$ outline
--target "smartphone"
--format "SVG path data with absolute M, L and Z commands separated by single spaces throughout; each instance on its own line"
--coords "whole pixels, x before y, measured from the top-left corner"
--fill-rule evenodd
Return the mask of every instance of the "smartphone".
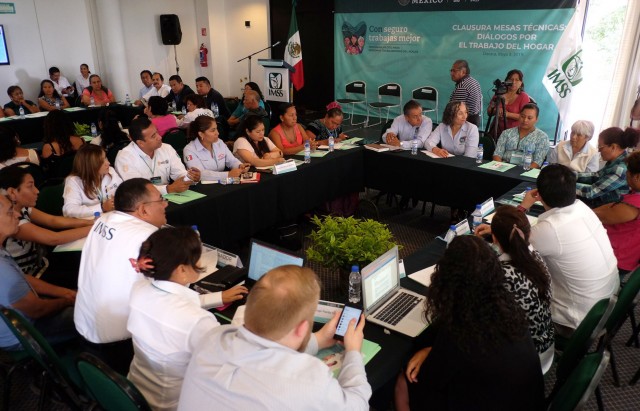
M 362 313 L 362 309 L 348 304 L 345 305 L 339 318 L 334 339 L 342 341 L 344 340 L 344 336 L 348 328 L 351 319 L 356 318 L 356 327 L 360 319 Z
M 245 172 L 243 173 L 242 173 L 241 177 L 245 179 L 251 179 L 253 178 L 253 174 L 255 173 L 251 172 Z

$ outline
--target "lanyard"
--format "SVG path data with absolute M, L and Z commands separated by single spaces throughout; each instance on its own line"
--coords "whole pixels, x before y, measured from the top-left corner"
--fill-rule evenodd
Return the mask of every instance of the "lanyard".
M 140 158 L 150 171 L 151 173 L 151 177 L 155 177 L 155 173 L 156 163 L 154 159 L 152 159 L 153 167 L 153 169 L 148 165 L 146 161 L 142 156 L 138 155 Z

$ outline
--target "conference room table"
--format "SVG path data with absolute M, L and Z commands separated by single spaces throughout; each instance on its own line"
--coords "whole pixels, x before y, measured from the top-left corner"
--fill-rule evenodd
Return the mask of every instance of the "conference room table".
M 111 104 L 108 106 L 103 106 L 83 108 L 72 108 L 64 110 L 67 114 L 72 123 L 75 122 L 89 125 L 92 123 L 98 123 L 98 117 L 101 110 L 107 108 L 115 111 L 120 122 L 126 128 L 134 117 L 143 112 L 143 107 L 139 106 L 127 106 L 119 104 Z M 44 134 L 43 126 L 46 115 L 41 115 L 38 112 L 34 117 L 28 116 L 24 120 L 16 116 L 5 119 L 0 119 L 0 126 L 7 127 L 17 132 L 23 145 L 27 145 L 42 142 Z
M 364 185 L 369 188 L 431 202 L 441 205 L 457 207 L 470 210 L 490 197 L 496 198 L 524 181 L 534 183 L 535 179 L 521 175 L 524 171 L 520 165 L 503 172 L 480 168 L 473 158 L 458 156 L 447 158 L 432 158 L 419 151 L 417 155 L 411 155 L 409 151 L 379 152 L 364 150 L 365 181 Z

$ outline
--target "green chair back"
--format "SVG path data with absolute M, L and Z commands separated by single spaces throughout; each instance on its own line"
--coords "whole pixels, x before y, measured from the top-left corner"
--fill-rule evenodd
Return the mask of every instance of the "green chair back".
M 40 192 L 36 204 L 36 208 L 39 210 L 52 215 L 61 216 L 63 215 L 62 211 L 64 204 L 63 191 L 64 193 L 64 183 L 57 183 L 59 184 L 46 185 L 40 189 Z
M 634 301 L 640 290 L 640 267 L 639 267 L 631 273 L 627 282 L 621 289 L 617 297 L 617 302 L 612 311 L 606 323 L 605 327 L 607 331 L 608 338 L 612 338 L 627 318 L 629 311 L 634 305 Z
M 11 330 L 29 356 L 39 364 L 56 386 L 60 388 L 60 393 L 64 395 L 70 403 L 80 407 L 84 404 L 82 400 L 77 394 L 82 385 L 79 375 L 62 360 L 36 328 L 20 314 L 16 311 L 8 308 L 3 308 L 0 312 L 0 316 Z
M 597 387 L 608 364 L 610 356 L 608 350 L 601 353 L 596 352 L 585 356 L 560 389 L 549 406 L 548 411 L 571 411 L 581 409 L 587 402 Z
M 588 351 L 591 346 L 603 329 L 617 301 L 616 296 L 598 301 L 587 314 L 571 337 L 568 339 L 561 357 L 560 357 L 556 371 L 556 379 L 557 383 L 563 384 Z
M 105 363 L 93 355 L 86 353 L 81 353 L 77 358 L 76 365 L 81 376 L 89 393 L 99 404 L 105 411 L 124 411 L 151 410 L 144 397 L 134 385 L 127 379 L 113 370 Z
M 162 138 L 164 143 L 171 145 L 175 149 L 178 154 L 180 158 L 182 158 L 183 150 L 187 144 L 186 135 L 182 129 L 174 128 L 167 131 Z

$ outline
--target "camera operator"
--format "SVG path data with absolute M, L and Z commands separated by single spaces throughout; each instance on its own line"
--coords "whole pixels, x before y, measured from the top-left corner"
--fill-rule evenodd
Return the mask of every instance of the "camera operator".
M 488 129 L 490 135 L 496 138 L 505 130 L 503 119 L 506 119 L 506 129 L 519 126 L 519 117 L 523 106 L 532 100 L 525 91 L 524 93 L 523 72 L 517 69 L 513 69 L 508 72 L 504 82 L 497 80 L 494 82 L 495 90 L 495 94 L 490 103 L 487 110 L 488 114 L 494 117 Z M 504 99 L 504 107 L 500 102 L 496 99 Z M 497 120 L 497 132 L 494 124 Z

